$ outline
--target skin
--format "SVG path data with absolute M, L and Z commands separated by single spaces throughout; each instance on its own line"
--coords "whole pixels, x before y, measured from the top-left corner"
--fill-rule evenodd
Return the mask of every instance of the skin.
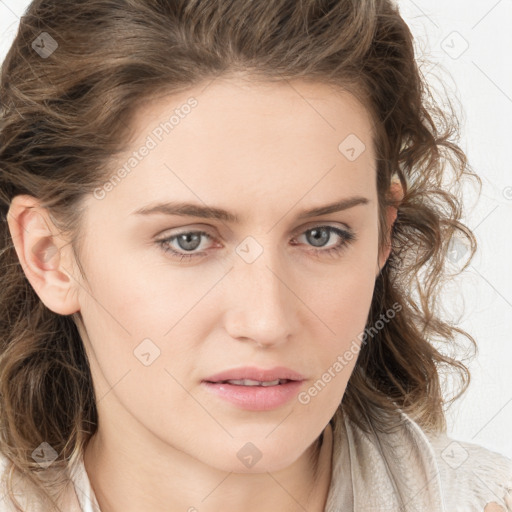
M 272 511 L 323 511 L 330 482 L 332 434 L 328 423 L 338 407 L 355 364 L 355 356 L 307 405 L 296 399 L 272 411 L 245 411 L 205 391 L 200 380 L 220 371 L 245 365 L 265 367 L 284 365 L 306 376 L 300 391 L 308 390 L 356 340 L 364 330 L 377 276 L 389 255 L 389 247 L 379 252 L 376 171 L 371 139 L 372 123 L 364 107 L 350 94 L 315 83 L 255 84 L 232 78 L 150 102 L 134 118 L 135 135 L 127 152 L 112 162 L 112 172 L 121 167 L 133 151 L 142 146 L 152 130 L 192 95 L 199 103 L 129 174 L 100 200 L 91 195 L 85 198 L 83 250 L 79 257 L 88 279 L 83 280 L 69 247 L 35 197 L 20 195 L 13 199 L 8 218 L 17 254 L 31 284 L 48 309 L 63 315 L 79 312 L 83 323 L 79 328 L 90 362 L 99 413 L 99 430 L 85 449 L 84 462 L 102 512 L 156 511 Z M 181 200 L 225 208 L 244 218 L 240 224 L 203 218 L 132 214 L 144 205 L 165 200 Z M 203 255 L 185 262 L 171 257 L 155 240 L 199 229 L 208 232 L 195 252 Z M 369 202 L 346 210 L 301 220 L 296 217 L 301 211 L 352 196 L 364 196 Z M 344 239 L 331 230 L 317 244 L 309 229 L 325 225 L 353 231 L 357 238 L 334 257 L 324 252 Z M 350 133 L 365 143 L 366 149 L 352 162 L 337 148 Z M 133 352 L 147 337 L 160 349 L 160 355 L 146 367 Z M 236 453 L 250 441 L 263 456 L 253 467 L 243 466 Z M 235 251 L 250 236 L 263 253 L 250 264 Z M 175 240 L 167 245 L 182 253 L 188 252 Z M 387 212 L 390 228 L 397 214 L 391 207 Z M 325 440 L 318 451 L 317 441 L 323 431 Z

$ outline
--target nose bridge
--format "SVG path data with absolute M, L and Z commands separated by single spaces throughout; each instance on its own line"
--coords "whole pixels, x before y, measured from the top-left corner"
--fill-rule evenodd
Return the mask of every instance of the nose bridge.
M 283 342 L 292 333 L 294 317 L 293 309 L 295 306 L 292 293 L 287 286 L 288 275 L 284 269 L 283 261 L 277 249 L 264 247 L 261 243 L 249 237 L 236 248 L 237 253 L 234 263 L 234 267 L 230 273 L 234 281 L 230 289 L 231 296 L 227 312 L 228 318 L 226 327 L 234 338 L 240 337 L 249 338 L 262 345 L 268 345 Z

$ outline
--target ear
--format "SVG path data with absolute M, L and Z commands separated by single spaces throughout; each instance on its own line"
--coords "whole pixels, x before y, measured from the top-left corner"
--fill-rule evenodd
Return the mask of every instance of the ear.
M 77 283 L 72 274 L 72 261 L 69 256 L 70 250 L 69 244 L 58 236 L 58 231 L 51 219 L 46 209 L 41 207 L 36 198 L 29 195 L 17 195 L 12 199 L 7 216 L 7 220 L 16 253 L 26 276 L 35 291 L 45 306 L 54 312 L 63 315 L 68 315 L 76 312 L 80 309 L 77 297 Z
M 404 196 L 403 188 L 397 176 L 396 179 L 392 179 L 391 185 L 388 193 L 394 204 L 387 207 L 386 214 L 386 223 L 388 227 L 385 250 L 379 252 L 379 256 L 378 267 L 376 273 L 376 277 L 378 276 L 388 259 L 392 249 L 391 242 L 391 231 L 395 221 L 396 221 L 399 205 Z

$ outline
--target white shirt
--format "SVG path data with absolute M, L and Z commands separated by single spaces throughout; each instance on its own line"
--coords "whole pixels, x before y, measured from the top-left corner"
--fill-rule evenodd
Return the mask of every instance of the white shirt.
M 325 512 L 479 512 L 484 512 L 485 506 L 492 501 L 501 505 L 506 512 L 512 512 L 512 460 L 478 445 L 453 439 L 444 434 L 427 434 L 408 416 L 401 412 L 404 423 L 393 433 L 382 433 L 375 430 L 370 434 L 366 434 L 338 411 L 332 421 L 333 432 L 332 477 L 326 503 Z M 92 489 L 82 459 L 70 476 L 74 486 L 73 505 L 62 512 L 101 512 Z M 11 512 L 4 499 L 0 504 L 0 512 Z M 2 468 L 6 461 L 2 458 Z M 39 509 L 27 509 L 34 512 Z

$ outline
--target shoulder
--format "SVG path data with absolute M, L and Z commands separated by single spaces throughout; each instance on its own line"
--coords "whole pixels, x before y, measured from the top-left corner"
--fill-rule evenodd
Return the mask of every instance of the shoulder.
M 425 433 L 431 447 L 439 472 L 443 498 L 446 510 L 457 512 L 512 512 L 512 460 L 505 456 L 474 443 L 454 439 L 444 433 L 430 434 Z
M 16 501 L 24 512 L 48 512 L 49 508 L 44 504 L 46 503 L 25 478 L 15 475 L 13 479 L 13 493 Z M 10 467 L 10 460 L 6 457 L 4 453 L 0 452 L 0 512 L 19 512 L 20 508 L 17 508 L 9 496 L 7 483 Z M 81 510 L 76 499 L 76 494 L 72 485 L 68 485 L 65 489 L 58 502 L 58 510 L 69 512 L 80 512 Z
M 18 510 L 10 498 L 7 488 L 7 482 L 10 466 L 10 462 L 4 453 L 0 452 L 0 512 L 14 512 Z M 22 508 L 24 510 L 33 510 L 29 508 L 32 504 L 33 505 L 31 496 L 27 489 L 21 484 L 19 479 L 13 478 L 13 487 L 14 497 Z
M 0 512 L 11 512 L 16 510 L 14 506 L 9 498 L 7 490 L 6 482 L 8 474 L 8 468 L 9 462 L 6 456 L 0 451 Z M 19 499 L 17 495 L 14 496 Z
M 474 443 L 457 440 L 442 432 L 432 433 L 422 429 L 411 417 L 401 411 L 401 418 L 392 429 L 384 431 L 372 427 L 370 432 L 364 432 L 346 417 L 345 422 L 350 456 L 357 465 L 357 472 L 352 472 L 355 496 L 359 501 L 376 506 L 384 501 L 393 505 L 386 508 L 390 510 L 452 512 L 512 512 L 512 459 Z

